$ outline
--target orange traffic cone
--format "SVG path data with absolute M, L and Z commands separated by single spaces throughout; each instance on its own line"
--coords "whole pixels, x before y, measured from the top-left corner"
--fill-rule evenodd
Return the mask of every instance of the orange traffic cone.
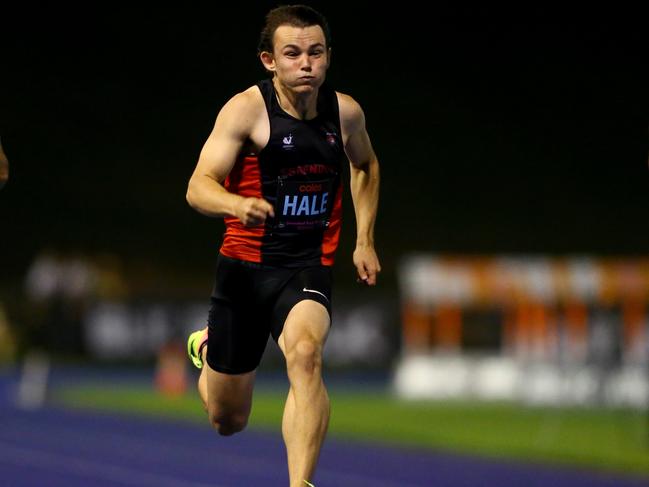
M 173 341 L 162 347 L 159 352 L 154 381 L 156 390 L 163 395 L 176 397 L 184 394 L 187 390 L 188 379 L 187 362 L 184 346 L 179 342 Z

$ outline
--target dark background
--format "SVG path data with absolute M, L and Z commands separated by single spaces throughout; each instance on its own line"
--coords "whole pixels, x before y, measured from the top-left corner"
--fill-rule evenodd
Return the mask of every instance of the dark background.
M 382 169 L 381 203 L 375 238 L 385 270 L 382 286 L 392 287 L 399 258 L 407 252 L 645 255 L 649 251 L 647 151 L 646 21 L 640 12 L 554 8 L 430 7 L 430 14 L 408 4 L 381 8 L 369 3 L 310 2 L 328 17 L 333 34 L 332 85 L 360 101 Z M 35 255 L 45 247 L 80 253 L 110 252 L 121 257 L 127 271 L 145 277 L 143 284 L 171 294 L 197 291 L 207 293 L 223 224 L 194 212 L 185 202 L 186 184 L 220 107 L 230 97 L 265 76 L 255 53 L 264 14 L 276 2 L 249 2 L 133 7 L 110 3 L 79 7 L 33 2 L 3 14 L 0 32 L 0 136 L 11 164 L 11 180 L 0 194 L 0 285 L 6 289 L 19 281 Z M 353 285 L 351 258 L 355 228 L 349 193 L 345 208 L 347 218 L 336 268 L 339 286 Z

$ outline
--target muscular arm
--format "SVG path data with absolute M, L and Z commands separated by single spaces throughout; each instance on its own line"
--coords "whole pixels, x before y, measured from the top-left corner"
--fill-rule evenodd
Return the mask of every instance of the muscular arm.
M 350 161 L 351 190 L 357 225 L 357 234 L 356 247 L 354 253 L 354 262 L 360 280 L 369 285 L 375 285 L 377 276 L 381 269 L 374 245 L 374 227 L 377 213 L 380 181 L 379 163 L 365 126 L 365 118 L 361 108 L 352 98 L 342 95 L 341 100 L 341 118 L 347 137 L 345 148 L 346 153 Z
M 249 90 L 235 96 L 225 104 L 218 115 L 212 132 L 203 146 L 197 165 L 190 179 L 186 198 L 189 204 L 200 213 L 213 217 L 235 216 L 246 226 L 258 225 L 264 222 L 268 214 L 273 215 L 273 208 L 267 201 L 257 198 L 247 198 L 228 192 L 222 185 L 237 160 L 244 144 L 249 138 L 256 116 L 254 94 Z
M 8 160 L 4 152 L 0 143 L 0 190 L 4 186 L 7 181 L 9 177 L 9 165 Z

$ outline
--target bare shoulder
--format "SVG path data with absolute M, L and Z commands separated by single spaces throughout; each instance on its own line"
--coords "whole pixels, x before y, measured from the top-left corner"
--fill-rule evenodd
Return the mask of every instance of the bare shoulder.
M 248 115 L 254 115 L 258 112 L 264 109 L 264 101 L 259 90 L 256 86 L 251 86 L 250 88 L 235 95 L 226 102 L 221 109 L 221 113 L 232 114 L 240 117 Z
M 221 123 L 245 132 L 250 132 L 261 115 L 265 113 L 265 108 L 264 101 L 259 90 L 255 85 L 243 91 L 236 94 L 225 103 L 221 109 L 217 118 L 217 123 Z
M 349 95 L 340 92 L 336 92 L 339 106 L 340 118 L 343 130 L 349 134 L 355 133 L 363 128 L 365 122 L 364 113 L 359 103 Z
M 264 102 L 260 91 L 258 87 L 254 85 L 241 92 L 236 94 L 227 102 L 225 106 L 231 105 L 243 110 L 258 110 L 264 107 Z

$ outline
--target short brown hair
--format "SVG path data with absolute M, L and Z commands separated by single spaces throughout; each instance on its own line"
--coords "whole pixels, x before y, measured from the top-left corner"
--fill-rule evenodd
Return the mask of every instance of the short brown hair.
M 331 36 L 327 20 L 323 15 L 311 7 L 304 5 L 284 5 L 275 8 L 268 12 L 266 16 L 266 22 L 261 32 L 258 47 L 258 54 L 265 52 L 273 52 L 273 37 L 277 28 L 282 25 L 290 25 L 296 27 L 307 27 L 317 25 L 321 27 L 324 33 L 327 49 L 331 44 Z

